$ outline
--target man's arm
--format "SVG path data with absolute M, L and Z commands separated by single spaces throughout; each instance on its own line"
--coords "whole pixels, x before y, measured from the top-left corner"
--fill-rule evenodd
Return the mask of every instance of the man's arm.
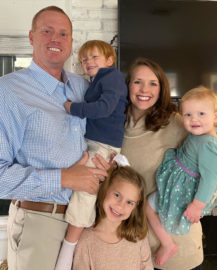
M 19 150 L 21 146 L 25 127 L 25 123 L 24 122 L 22 128 L 13 128 L 13 122 L 8 121 L 8 125 L 12 126 L 9 130 L 2 122 L 0 117 L 0 185 L 0 198 L 9 199 L 13 199 L 28 200 L 28 198 L 46 196 L 50 195 L 52 193 L 58 193 L 61 189 L 60 180 L 60 170 L 56 169 L 52 170 L 48 170 L 36 169 L 31 166 L 23 166 L 17 162 L 16 155 Z
M 82 164 L 78 169 L 77 165 L 64 169 L 68 176 L 64 182 L 68 183 L 62 185 L 61 175 L 62 177 L 61 166 L 59 168 L 54 164 L 49 164 L 54 161 L 49 159 L 49 153 L 52 159 L 56 152 L 50 152 L 50 150 L 55 149 L 55 145 L 51 148 L 44 149 L 42 145 L 46 146 L 46 139 L 50 142 L 50 134 L 52 135 L 51 128 L 49 133 L 45 129 L 48 125 L 52 128 L 56 126 L 52 124 L 53 118 L 48 118 L 44 122 L 42 118 L 38 119 L 40 111 L 32 107 L 26 106 L 9 90 L 1 89 L 0 94 L 0 182 L 0 198 L 26 200 L 37 198 L 50 198 L 55 194 L 59 194 L 64 191 L 64 187 L 86 190 L 86 185 L 79 186 L 83 179 L 76 180 L 77 175 L 83 175 L 85 179 L 91 178 L 93 183 L 93 175 L 99 175 L 104 178 L 105 173 L 93 168 L 87 168 Z M 40 154 L 44 152 L 49 152 L 43 161 Z M 44 138 L 41 146 L 41 141 L 36 138 L 41 136 L 48 136 Z M 94 192 L 96 188 L 94 186 L 90 192 Z M 33 158 L 34 162 L 29 161 L 28 158 Z M 47 125 L 42 127 L 41 122 Z M 39 163 L 37 167 L 32 164 Z M 69 163 L 67 160 L 67 164 L 72 164 L 75 162 Z M 43 135 L 39 130 L 44 131 Z M 56 134 L 56 128 L 53 133 Z M 62 128 L 60 124 L 58 128 Z M 61 121 L 59 123 L 65 123 Z M 36 148 L 37 152 L 34 152 Z
M 34 197 L 48 196 L 52 193 L 56 193 L 61 190 L 60 179 L 60 175 L 61 171 L 57 169 L 51 170 L 36 169 L 31 166 L 24 166 L 18 163 L 16 158 L 22 146 L 24 138 L 27 122 L 29 116 L 29 111 L 25 110 L 20 106 L 18 104 L 19 101 L 12 95 L 10 97 L 10 91 L 6 94 L 3 90 L 0 93 L 0 108 L 1 106 L 0 115 L 0 198 L 11 199 L 18 199 L 22 200 Z
M 70 189 L 75 190 L 85 191 L 92 194 L 96 193 L 99 187 L 99 179 L 102 180 L 107 174 L 106 169 L 102 168 L 94 168 L 86 167 L 85 164 L 88 158 L 88 154 L 85 151 L 84 157 L 80 161 L 68 168 L 62 169 L 48 169 L 50 170 L 42 169 L 36 169 L 30 166 L 24 167 L 19 164 L 13 164 L 12 159 L 14 158 L 10 157 L 11 161 L 6 162 L 6 158 L 3 158 L 3 153 L 7 150 L 0 152 L 0 198 L 11 199 L 15 198 L 17 199 L 24 200 L 22 199 L 28 200 L 28 198 L 46 196 L 50 196 L 51 193 L 57 193 L 61 191 L 61 187 Z M 59 179 L 61 179 L 61 184 L 60 186 Z
M 12 102 L 13 111 L 4 99 L 0 92 L 1 99 L 0 103 L 1 107 L 0 116 L 0 198 L 26 200 L 34 198 L 48 198 L 55 194 L 60 193 L 64 188 L 68 188 L 76 190 L 81 190 L 96 194 L 98 187 L 98 181 L 97 177 L 102 178 L 106 177 L 106 171 L 102 169 L 101 170 L 94 168 L 88 168 L 84 165 L 86 161 L 77 163 L 67 169 L 51 168 L 44 168 L 38 169 L 33 166 L 27 165 L 26 166 L 19 164 L 16 158 L 22 147 L 28 122 L 27 119 L 31 116 L 18 105 L 18 101 L 16 100 Z M 13 101 L 13 95 L 9 100 Z M 85 156 L 85 161 L 87 158 L 87 153 Z M 27 163 L 24 159 L 24 164 Z

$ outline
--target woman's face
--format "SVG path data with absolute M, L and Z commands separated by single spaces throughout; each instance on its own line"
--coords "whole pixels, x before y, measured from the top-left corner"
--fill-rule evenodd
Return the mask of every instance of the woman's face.
M 144 115 L 146 110 L 153 106 L 157 101 L 159 97 L 160 89 L 160 84 L 158 79 L 152 70 L 147 66 L 143 65 L 144 66 L 139 66 L 134 69 L 132 73 L 131 78 L 129 85 L 129 91 L 130 99 L 132 103 L 132 112 L 134 120 L 136 121 Z

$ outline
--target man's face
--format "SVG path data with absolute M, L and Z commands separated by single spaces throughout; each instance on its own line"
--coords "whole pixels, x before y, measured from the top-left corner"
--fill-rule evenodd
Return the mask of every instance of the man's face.
M 67 60 L 71 53 L 72 47 L 72 32 L 70 23 L 67 17 L 63 14 L 59 12 L 55 11 L 43 11 L 39 16 L 36 22 L 36 27 L 29 32 L 29 36 L 30 42 L 33 47 L 33 58 L 36 63 L 45 70 L 51 74 L 50 70 L 62 70 L 65 61 Z

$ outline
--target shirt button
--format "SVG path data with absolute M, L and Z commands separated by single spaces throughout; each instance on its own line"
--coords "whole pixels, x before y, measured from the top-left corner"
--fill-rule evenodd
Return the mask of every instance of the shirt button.
M 74 131 L 78 131 L 78 129 L 76 128 L 74 128 Z
M 50 195 L 53 195 L 55 193 L 51 192 Z

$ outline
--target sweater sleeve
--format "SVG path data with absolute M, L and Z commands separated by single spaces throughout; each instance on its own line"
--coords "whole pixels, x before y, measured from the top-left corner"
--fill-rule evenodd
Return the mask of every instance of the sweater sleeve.
M 208 142 L 200 146 L 199 153 L 198 163 L 199 167 L 200 177 L 198 189 L 195 196 L 196 199 L 204 203 L 207 203 L 211 201 L 213 196 L 216 191 L 217 187 L 217 147 L 214 143 Z
M 101 87 L 101 94 L 98 100 L 91 102 L 72 103 L 71 108 L 70 106 L 70 111 L 72 115 L 77 116 L 81 118 L 85 118 L 96 119 L 108 117 L 114 111 L 118 104 L 120 100 L 121 96 L 126 96 L 127 94 L 127 88 L 123 78 L 120 74 L 116 73 L 111 76 L 111 74 L 108 74 L 101 79 L 101 82 L 99 82 L 99 87 Z
M 140 270 L 151 270 L 155 269 L 153 267 L 151 256 L 151 253 L 149 243 L 147 237 L 143 240 L 142 239 L 141 252 L 141 265 Z
M 75 254 L 74 256 L 72 270 L 89 270 L 91 269 L 90 262 L 88 247 L 88 243 L 85 243 L 85 241 L 81 241 L 79 240 L 75 250 Z

